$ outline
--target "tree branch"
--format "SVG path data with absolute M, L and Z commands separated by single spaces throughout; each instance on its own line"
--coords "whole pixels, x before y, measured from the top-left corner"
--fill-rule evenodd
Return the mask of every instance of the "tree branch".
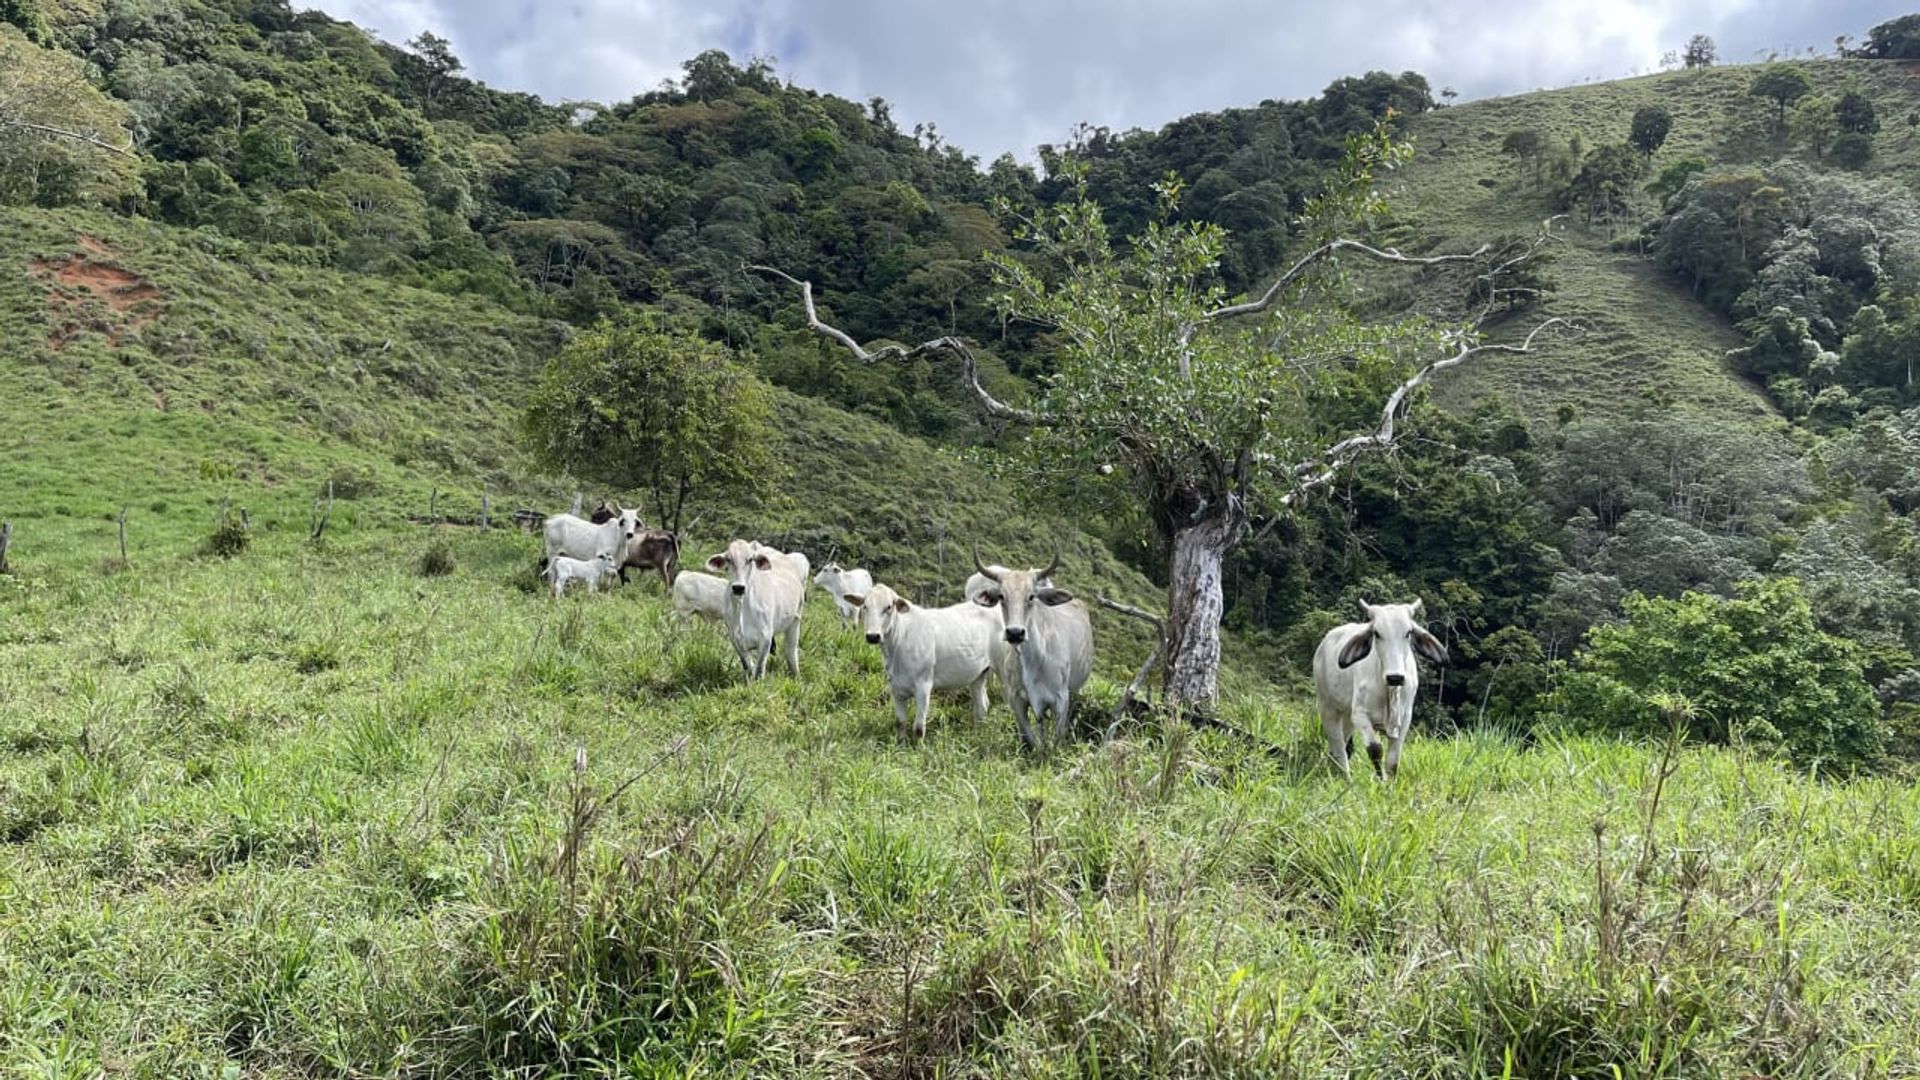
M 1408 257 L 1393 248 L 1379 249 L 1358 241 L 1343 238 L 1334 240 L 1309 252 L 1298 260 L 1273 283 L 1258 299 L 1216 308 L 1206 313 L 1203 318 L 1210 321 L 1264 312 L 1276 303 L 1287 286 L 1296 281 L 1315 265 L 1342 251 L 1353 251 L 1379 262 L 1400 265 L 1422 267 L 1475 261 L 1490 251 L 1490 245 L 1483 245 L 1471 253 L 1425 257 Z
M 1008 405 L 992 395 L 980 382 L 977 362 L 970 348 L 956 336 L 939 337 L 910 348 L 897 344 L 890 344 L 871 350 L 864 347 L 848 334 L 818 318 L 811 282 L 796 278 L 776 268 L 760 265 L 747 265 L 745 269 L 774 276 L 800 288 L 808 329 L 842 346 L 858 360 L 869 363 L 885 360 L 906 361 L 937 352 L 951 352 L 963 361 L 965 381 L 986 412 L 995 418 L 1030 426 L 1054 426 L 1058 420 L 1049 414 Z
M 7 118 L 0 118 L 0 127 L 11 127 L 80 142 L 130 158 L 138 157 L 133 151 L 131 141 L 125 146 L 116 146 L 101 139 L 95 135 L 22 120 Z
M 1386 449 L 1395 440 L 1397 423 L 1409 395 L 1437 374 L 1484 353 L 1524 354 L 1531 351 L 1536 337 L 1556 326 L 1575 327 L 1574 322 L 1555 316 L 1539 324 L 1518 344 L 1475 344 L 1463 339 L 1453 354 L 1428 364 L 1402 383 L 1391 393 L 1382 409 L 1380 424 L 1374 431 L 1342 440 L 1315 457 L 1297 463 L 1285 471 L 1291 478 L 1290 489 L 1277 502 L 1289 508 L 1307 493 L 1330 482 L 1343 467 L 1365 452 Z M 1259 535 L 1263 535 L 1272 526 L 1270 522 Z

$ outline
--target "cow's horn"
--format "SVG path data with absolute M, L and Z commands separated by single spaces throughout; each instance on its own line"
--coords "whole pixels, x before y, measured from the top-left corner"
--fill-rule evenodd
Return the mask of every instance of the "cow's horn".
M 972 549 L 972 555 L 974 564 L 978 572 L 990 580 L 998 583 L 1001 579 L 983 564 L 977 550 L 977 544 L 973 544 Z
M 1050 579 L 1051 575 L 1058 570 L 1061 562 L 1061 553 L 1057 546 L 1054 551 L 1052 559 L 1048 566 L 1038 574 L 1038 578 L 1042 580 Z

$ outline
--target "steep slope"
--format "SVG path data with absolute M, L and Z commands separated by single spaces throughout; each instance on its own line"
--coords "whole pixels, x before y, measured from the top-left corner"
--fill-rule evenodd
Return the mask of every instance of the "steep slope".
M 1402 209 L 1423 245 L 1477 242 L 1506 234 L 1529 233 L 1553 213 L 1550 180 L 1535 184 L 1500 147 L 1507 132 L 1537 130 L 1556 151 L 1576 136 L 1586 149 L 1624 140 L 1635 109 L 1660 104 L 1671 112 L 1674 128 L 1652 162 L 1652 171 L 1691 155 L 1719 164 L 1770 160 L 1784 151 L 1766 131 L 1762 104 L 1747 94 L 1756 66 L 1736 66 L 1663 74 L 1476 102 L 1415 117 L 1409 126 L 1418 155 L 1402 181 Z M 1604 413 L 1648 393 L 1726 413 L 1764 418 L 1774 413 L 1758 389 L 1732 371 L 1725 352 L 1744 343 L 1734 329 L 1645 262 L 1630 241 L 1632 228 L 1619 229 L 1611 239 L 1604 226 L 1586 227 L 1575 214 L 1563 221 L 1551 275 L 1559 288 L 1541 312 L 1578 319 L 1591 329 L 1577 339 L 1557 342 L 1536 356 L 1506 358 L 1461 371 L 1441 388 L 1445 398 L 1456 403 L 1498 392 L 1535 417 L 1550 417 L 1561 404 Z M 1920 101 L 1914 70 L 1904 63 L 1821 59 L 1800 63 L 1820 91 L 1835 92 L 1855 83 L 1876 99 L 1883 121 L 1869 173 L 1912 175 L 1920 171 L 1920 139 L 1903 119 Z M 1634 228 L 1658 209 L 1652 197 L 1638 192 Z
M 129 504 L 136 556 L 176 555 L 204 536 L 221 501 L 248 508 L 257 529 L 298 531 L 331 479 L 340 498 L 332 530 L 405 528 L 404 516 L 424 514 L 437 488 L 441 511 L 472 516 L 489 490 L 498 515 L 519 504 L 554 510 L 569 496 L 530 472 L 509 434 L 524 388 L 569 328 L 512 314 L 471 297 L 455 298 L 379 280 L 266 261 L 188 233 L 98 213 L 0 210 L 0 233 L 11 256 L 0 267 L 0 503 L 0 516 L 19 526 L 13 560 L 28 570 L 72 554 L 77 521 L 102 523 L 80 547 L 88 560 L 106 556 L 115 542 L 110 521 Z M 1140 600 L 1153 594 L 1145 579 L 1068 525 L 1032 516 L 956 455 L 814 400 L 775 391 L 785 481 L 764 506 L 709 507 L 689 541 L 691 550 L 731 532 L 757 536 L 859 561 L 927 601 L 958 592 L 972 542 L 1002 561 L 1044 558 L 1056 542 L 1066 551 L 1076 587 Z M 1115 665 L 1130 664 L 1138 627 L 1114 621 Z M 59 537 L 57 552 L 35 538 Z

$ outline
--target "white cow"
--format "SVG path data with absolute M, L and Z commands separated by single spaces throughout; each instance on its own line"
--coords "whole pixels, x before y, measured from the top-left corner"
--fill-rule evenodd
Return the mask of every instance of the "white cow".
M 584 582 L 588 592 L 598 592 L 603 583 L 610 585 L 617 575 L 617 568 L 612 553 L 603 551 L 590 560 L 577 559 L 564 555 L 556 555 L 547 563 L 544 574 L 551 583 L 554 597 L 558 599 L 562 597 L 567 585 L 575 581 Z
M 782 638 L 789 672 L 798 676 L 799 637 L 805 577 L 795 573 L 794 558 L 749 541 L 733 540 L 725 551 L 709 557 L 707 568 L 725 575 L 729 586 L 724 624 L 749 680 L 763 677 L 776 635 Z
M 865 593 L 847 593 L 841 598 L 856 609 L 867 640 L 881 647 L 898 726 L 903 738 L 907 730 L 909 697 L 914 703 L 913 736 L 924 737 L 932 690 L 967 688 L 971 695 L 976 722 L 984 721 L 988 709 L 987 680 L 994 669 L 994 643 L 1003 630 L 999 619 L 992 611 L 971 602 L 931 610 L 911 603 L 883 584 L 876 584 Z
M 1415 655 L 1439 664 L 1447 661 L 1447 649 L 1417 622 L 1423 604 L 1418 600 L 1410 604 L 1362 605 L 1368 621 L 1343 625 L 1328 632 L 1314 653 L 1313 670 L 1320 716 L 1331 756 L 1344 775 L 1350 777 L 1350 741 L 1357 732 L 1364 744 L 1377 776 L 1387 779 L 1396 773 L 1402 745 L 1409 728 L 1419 679 Z M 1386 741 L 1383 755 L 1380 732 L 1383 727 Z
M 969 576 L 963 586 L 963 596 L 969 602 L 977 602 L 980 595 L 993 587 L 995 578 L 987 575 L 1002 575 L 1009 569 L 993 563 Z M 1035 583 L 1045 586 L 1052 585 L 1049 579 L 1040 579 Z
M 540 566 L 543 571 L 556 556 L 567 556 L 579 560 L 591 560 L 603 552 L 610 553 L 617 564 L 624 564 L 628 553 L 628 546 L 642 527 L 637 509 L 619 509 L 616 503 L 615 515 L 601 525 L 566 513 L 552 515 L 543 522 L 544 555 Z
M 873 588 L 874 583 L 870 572 L 863 568 L 842 568 L 838 563 L 828 562 L 813 577 L 813 582 L 832 597 L 842 620 L 851 621 L 857 616 L 859 609 L 845 598 L 850 594 L 863 595 Z
M 725 623 L 729 593 L 728 582 L 724 579 L 696 571 L 684 570 L 675 575 L 671 589 L 671 604 L 676 613 L 683 616 L 696 616 L 718 622 Z
M 1086 606 L 1050 583 L 1060 561 L 1058 553 L 1043 571 L 1016 571 L 984 566 L 974 552 L 975 568 L 990 584 L 972 600 L 982 608 L 999 609 L 1002 643 L 996 646 L 996 665 L 1023 744 L 1030 748 L 1035 745 L 1028 721 L 1029 706 L 1039 719 L 1050 709 L 1054 712 L 1056 741 L 1064 741 L 1071 732 L 1072 699 L 1090 676 L 1093 652 L 1092 625 Z

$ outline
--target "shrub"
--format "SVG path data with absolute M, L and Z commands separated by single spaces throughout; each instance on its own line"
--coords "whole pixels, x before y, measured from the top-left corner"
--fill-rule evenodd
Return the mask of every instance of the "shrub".
M 452 573 L 455 565 L 453 554 L 446 540 L 435 538 L 422 553 L 417 568 L 420 575 L 426 577 L 446 576 Z
M 1568 676 L 1549 700 L 1556 716 L 1580 726 L 1653 733 L 1666 727 L 1652 697 L 1662 693 L 1683 695 L 1696 705 L 1689 737 L 1725 744 L 1737 736 L 1780 748 L 1800 765 L 1852 771 L 1878 759 L 1885 739 L 1873 693 L 1863 676 L 1860 647 L 1818 630 L 1797 579 L 1776 578 L 1742 584 L 1734 600 L 1693 592 L 1671 600 L 1634 595 L 1625 602 L 1626 621 L 1594 628 Z
M 228 518 L 221 521 L 203 543 L 202 550 L 204 554 L 225 558 L 231 558 L 244 552 L 250 544 L 251 536 L 245 525 L 237 519 Z

